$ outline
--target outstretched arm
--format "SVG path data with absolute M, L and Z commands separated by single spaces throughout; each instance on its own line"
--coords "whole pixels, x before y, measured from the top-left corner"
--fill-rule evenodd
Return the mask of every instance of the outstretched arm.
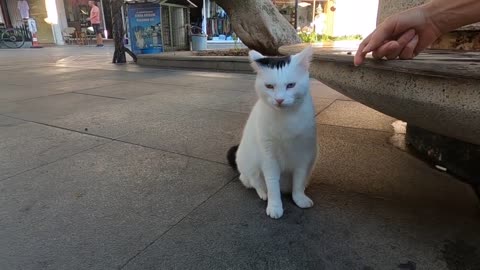
M 375 58 L 381 58 L 394 59 L 398 58 L 405 59 L 411 59 L 434 42 L 442 34 L 466 25 L 480 21 L 480 0 L 433 0 L 432 2 L 413 8 L 391 16 L 378 26 L 360 45 L 354 59 L 354 64 L 358 65 L 362 64 L 367 53 L 372 52 Z

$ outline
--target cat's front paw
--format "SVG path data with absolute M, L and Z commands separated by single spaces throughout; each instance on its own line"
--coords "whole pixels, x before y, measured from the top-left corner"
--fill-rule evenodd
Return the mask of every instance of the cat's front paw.
M 277 219 L 283 216 L 283 211 L 284 211 L 282 206 L 267 206 L 266 213 L 268 216 L 274 219 Z
M 298 207 L 303 208 L 309 208 L 313 206 L 314 204 L 312 200 L 309 197 L 302 193 L 303 194 L 293 194 L 292 196 L 295 203 Z

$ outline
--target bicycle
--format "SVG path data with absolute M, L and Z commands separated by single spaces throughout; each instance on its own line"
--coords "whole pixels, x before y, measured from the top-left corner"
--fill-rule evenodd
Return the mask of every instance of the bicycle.
M 6 47 L 11 48 L 19 48 L 23 46 L 25 42 L 25 38 L 26 39 L 24 34 L 21 30 L 13 28 L 7 28 L 3 25 L 4 26 L 0 25 L 0 44 L 4 44 Z

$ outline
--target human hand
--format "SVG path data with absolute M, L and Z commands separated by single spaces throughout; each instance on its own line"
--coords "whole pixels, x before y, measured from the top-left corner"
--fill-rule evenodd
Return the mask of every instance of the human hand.
M 390 60 L 398 58 L 403 59 L 411 59 L 434 42 L 442 33 L 432 19 L 427 5 L 423 5 L 391 16 L 382 23 L 366 38 L 361 43 L 354 58 L 354 64 L 357 66 L 363 63 L 367 53 L 372 52 L 373 58 L 380 59 L 384 57 Z

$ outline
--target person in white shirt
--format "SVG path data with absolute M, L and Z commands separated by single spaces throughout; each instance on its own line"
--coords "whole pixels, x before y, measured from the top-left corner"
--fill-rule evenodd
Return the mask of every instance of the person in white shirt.
M 29 6 L 27 1 L 25 0 L 21 0 L 17 2 L 17 7 L 19 11 L 22 18 L 23 19 L 28 19 L 29 17 Z

